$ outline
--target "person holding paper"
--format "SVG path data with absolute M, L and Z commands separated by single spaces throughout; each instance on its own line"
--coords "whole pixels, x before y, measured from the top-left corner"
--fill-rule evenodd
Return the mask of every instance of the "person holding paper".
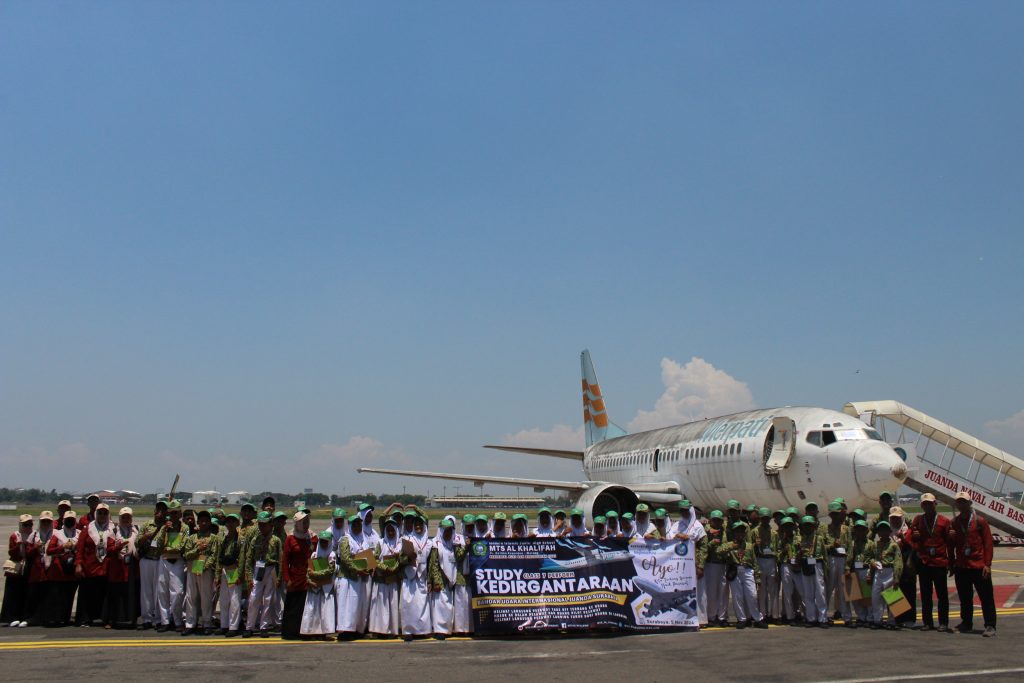
M 308 530 L 310 520 L 308 513 L 300 510 L 293 515 L 293 533 L 285 538 L 282 554 L 282 584 L 285 589 L 285 598 L 281 621 L 282 638 L 286 640 L 297 640 L 301 634 L 301 623 L 307 595 L 309 560 L 314 551 Z
M 399 525 L 397 521 L 389 517 L 384 520 L 384 533 L 374 549 L 378 564 L 372 575 L 368 631 L 378 637 L 397 637 L 399 633 L 400 584 L 405 566 L 409 564 L 409 557 L 402 553 L 402 539 L 399 533 Z
M 685 498 L 678 503 L 679 519 L 671 526 L 670 535 L 678 541 L 692 541 L 694 545 L 697 585 L 697 596 L 698 618 L 700 627 L 706 627 L 708 622 L 706 587 L 704 577 L 707 538 L 705 529 L 699 518 L 697 511 L 689 500 Z M 617 514 L 613 516 L 614 511 L 609 511 L 606 515 L 608 522 L 608 538 L 617 536 L 612 530 L 612 521 L 618 522 Z
M 826 628 L 830 626 L 827 617 L 827 609 L 825 593 L 824 568 L 826 552 L 823 534 L 819 532 L 817 519 L 811 515 L 805 515 L 800 522 L 800 537 L 797 549 L 797 557 L 801 575 L 801 594 L 803 598 L 805 625 Z
M 122 507 L 119 512 L 118 524 L 114 525 L 112 534 L 107 541 L 107 554 L 110 559 L 108 565 L 106 596 L 103 611 L 105 628 L 133 628 L 138 618 L 138 597 L 139 579 L 137 547 L 138 527 L 133 524 L 133 510 L 129 507 Z
M 870 554 L 871 568 L 868 576 L 872 586 L 872 629 L 878 629 L 883 627 L 882 620 L 883 608 L 886 604 L 882 595 L 883 591 L 898 585 L 899 579 L 902 572 L 902 556 L 898 544 L 892 540 L 890 523 L 884 520 L 878 520 L 874 527 L 877 538 Z M 896 617 L 891 610 L 887 610 L 889 619 L 885 627 L 891 630 L 897 630 Z
M 871 623 L 871 590 L 868 578 L 871 559 L 875 551 L 874 542 L 868 540 L 869 527 L 865 519 L 858 519 L 853 522 L 851 529 L 852 538 L 847 556 L 847 571 L 858 583 L 858 588 L 863 598 L 855 601 L 852 605 L 856 612 L 856 619 L 850 621 L 849 626 L 867 625 Z M 868 586 L 867 590 L 860 590 L 859 586 Z
M 341 540 L 337 557 L 338 575 L 335 581 L 336 597 L 336 629 L 339 634 L 339 639 L 353 639 L 366 631 L 368 618 L 370 593 L 370 571 L 365 560 L 355 557 L 367 550 L 373 550 L 368 539 L 363 532 L 363 518 L 357 514 L 349 516 L 346 536 Z
M 265 510 L 256 515 L 258 535 L 251 539 L 244 553 L 244 581 L 249 594 L 246 628 L 242 636 L 246 638 L 251 637 L 258 627 L 260 637 L 269 637 L 269 629 L 272 617 L 271 612 L 276 595 L 277 579 L 281 556 L 281 543 L 279 538 L 273 534 L 273 526 L 271 513 Z
M 375 548 L 380 539 L 380 535 L 373 525 L 374 517 L 374 506 L 367 503 L 360 504 L 358 513 L 363 523 L 363 535 L 370 549 Z
M 834 601 L 835 614 L 841 615 L 845 625 L 852 622 L 851 607 L 845 596 L 846 554 L 850 542 L 848 529 L 845 525 L 845 514 L 839 501 L 832 501 L 828 506 L 830 522 L 822 531 L 827 556 L 827 564 L 825 568 L 825 575 L 826 614 L 830 603 Z
M 431 617 L 432 632 L 435 638 L 442 640 L 453 632 L 455 619 L 454 604 L 454 587 L 459 583 L 465 584 L 465 578 L 459 569 L 465 556 L 466 549 L 464 545 L 455 542 L 454 523 L 451 518 L 445 518 L 440 523 L 429 552 L 428 561 L 428 578 L 430 593 L 429 597 Z
M 72 607 L 78 587 L 78 583 L 75 573 L 75 558 L 79 533 L 77 525 L 77 514 L 72 510 L 67 510 L 62 519 L 63 528 L 55 530 L 46 547 L 46 552 L 51 558 L 51 577 L 55 585 L 51 588 L 48 605 L 45 609 L 45 626 L 64 626 L 70 624 Z
M 95 520 L 87 524 L 79 535 L 75 563 L 75 572 L 80 581 L 75 623 L 80 626 L 90 626 L 102 618 L 102 609 L 106 593 L 108 565 L 108 553 L 107 540 L 112 534 L 112 528 L 109 517 L 109 507 L 104 503 L 98 503 L 94 511 Z
M 147 630 L 160 623 L 160 616 L 158 603 L 160 568 L 160 551 L 156 542 L 156 537 L 166 521 L 168 506 L 166 501 L 160 500 L 155 504 L 153 520 L 140 527 L 136 542 L 139 558 L 141 624 L 137 626 L 139 630 Z
M 215 588 L 219 588 L 220 629 L 219 634 L 228 637 L 238 636 L 241 632 L 242 575 L 241 566 L 241 540 L 239 531 L 241 519 L 239 515 L 233 513 L 225 516 L 225 532 L 221 535 L 212 538 L 207 551 L 214 560 Z
M 404 567 L 400 598 L 400 619 L 403 639 L 409 641 L 415 636 L 429 635 L 432 627 L 428 592 L 428 565 L 430 540 L 426 530 L 426 522 L 423 517 L 417 515 L 414 520 L 414 531 L 403 539 L 403 551 L 408 557 L 408 564 Z
M 185 562 L 181 555 L 184 541 L 188 534 L 188 527 L 183 524 L 182 519 L 180 502 L 172 499 L 168 504 L 168 516 L 156 538 L 156 545 L 160 555 L 160 562 L 157 597 L 159 614 L 159 625 L 156 630 L 162 632 L 176 628 L 176 624 L 183 626 L 183 606 L 185 594 Z
M 201 510 L 196 517 L 196 532 L 188 535 L 183 544 L 182 553 L 186 574 L 186 592 L 184 605 L 185 627 L 180 635 L 187 636 L 199 631 L 202 635 L 212 635 L 213 594 L 216 577 L 216 557 L 211 546 L 214 542 L 216 537 L 211 530 L 212 515 L 206 510 Z
M 912 629 L 916 621 L 917 571 L 918 562 L 911 537 L 911 529 L 905 518 L 905 514 L 900 506 L 892 506 L 890 510 L 890 537 L 900 548 L 902 564 L 902 571 L 898 580 L 898 586 L 903 593 L 911 609 L 897 615 L 897 625 L 901 628 Z
M 300 627 L 301 636 L 309 638 L 319 637 L 324 640 L 333 640 L 336 632 L 336 610 L 334 577 L 336 570 L 336 555 L 331 549 L 334 539 L 331 529 L 325 529 L 318 534 L 316 548 L 309 559 L 306 573 L 307 589 Z

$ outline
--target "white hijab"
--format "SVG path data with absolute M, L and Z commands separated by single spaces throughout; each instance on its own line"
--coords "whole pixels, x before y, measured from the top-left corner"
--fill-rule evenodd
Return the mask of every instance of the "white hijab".
M 122 547 L 120 554 L 124 557 L 131 557 L 137 554 L 136 546 L 137 538 L 139 531 L 138 527 L 131 522 L 126 529 L 119 523 L 114 526 L 113 532 L 114 536 L 126 541 L 126 545 Z
M 512 520 L 509 526 L 510 536 L 513 532 L 516 524 L 521 521 L 524 526 L 525 531 L 522 538 L 528 538 L 530 535 L 530 528 L 529 524 L 527 520 Z
M 364 550 L 370 546 L 369 540 L 365 535 L 362 528 L 358 534 L 353 532 L 351 526 L 349 526 L 346 531 L 345 537 L 348 539 L 349 545 L 349 551 L 352 556 Z
M 572 525 L 572 515 L 569 519 L 569 531 L 567 535 L 571 537 L 582 537 L 587 535 L 590 533 L 586 525 L 586 519 L 584 514 L 581 518 L 580 526 Z
M 385 522 L 385 532 L 380 538 L 377 543 L 378 550 L 381 557 L 389 555 L 396 555 L 401 552 L 402 544 L 402 538 L 400 533 L 400 529 L 395 522 L 389 520 Z M 393 541 L 388 538 L 387 529 L 390 526 L 395 527 L 396 533 Z
M 105 559 L 107 553 L 106 540 L 111 531 L 111 523 L 108 516 L 108 520 L 101 528 L 99 522 L 95 520 L 89 523 L 86 528 L 90 538 L 95 544 L 97 562 L 98 561 L 102 563 Z
M 553 527 L 553 515 L 548 518 L 552 520 L 546 527 L 540 521 L 540 517 L 539 514 L 536 528 L 534 531 L 535 537 L 553 537 L 556 533 Z
M 451 520 L 453 524 L 453 543 L 459 545 L 464 545 L 466 541 L 464 535 L 455 530 L 457 527 L 457 521 L 454 515 L 449 515 L 444 516 L 444 519 Z
M 29 537 L 29 544 L 42 543 L 43 548 L 41 554 L 43 561 L 44 567 L 49 568 L 52 562 L 52 557 L 46 551 L 46 547 L 55 530 L 54 529 L 52 524 L 50 531 L 44 536 L 41 528 L 33 531 Z
M 452 540 L 444 540 L 444 528 L 439 525 L 435 533 L 433 541 L 433 546 L 437 549 L 439 562 L 442 571 L 448 580 L 450 585 L 454 586 L 457 573 L 457 569 L 454 551 L 455 537 L 454 527 L 452 527 Z
M 633 523 L 633 528 L 636 535 L 642 537 L 649 533 L 653 527 L 653 526 L 650 520 L 650 513 L 647 513 L 648 520 L 642 523 L 638 520 L 634 518 Z
M 692 506 L 686 510 L 687 517 L 681 515 L 675 526 L 674 535 L 684 534 L 690 537 L 692 541 L 697 541 L 707 535 Z
M 424 528 L 423 532 L 419 533 L 414 529 L 403 537 L 411 542 L 416 553 L 416 565 L 407 565 L 405 569 L 406 577 L 412 579 L 418 576 L 422 577 L 426 572 L 427 562 L 429 555 L 430 538 L 427 531 L 427 526 L 424 521 Z
M 372 523 L 367 525 L 366 518 L 367 515 L 374 511 L 370 508 L 358 511 L 358 516 L 363 522 L 362 534 L 368 542 L 368 546 L 374 546 L 380 537 L 377 531 L 373 528 Z

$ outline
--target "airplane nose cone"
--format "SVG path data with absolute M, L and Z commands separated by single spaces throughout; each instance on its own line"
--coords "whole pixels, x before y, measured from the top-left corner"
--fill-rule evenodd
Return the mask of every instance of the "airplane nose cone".
M 907 466 L 891 446 L 880 442 L 869 442 L 858 447 L 854 456 L 854 468 L 857 485 L 862 494 L 869 500 L 876 500 L 878 495 L 883 491 L 893 491 L 901 485 L 907 474 Z

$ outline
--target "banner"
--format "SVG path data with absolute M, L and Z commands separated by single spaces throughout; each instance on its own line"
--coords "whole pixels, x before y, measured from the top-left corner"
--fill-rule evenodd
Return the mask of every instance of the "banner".
M 475 635 L 505 635 L 565 630 L 613 629 L 648 631 L 663 628 L 698 628 L 696 577 L 693 542 L 613 539 L 598 540 L 587 538 L 541 538 L 533 539 L 478 539 L 470 542 L 468 570 L 472 597 L 471 601 Z

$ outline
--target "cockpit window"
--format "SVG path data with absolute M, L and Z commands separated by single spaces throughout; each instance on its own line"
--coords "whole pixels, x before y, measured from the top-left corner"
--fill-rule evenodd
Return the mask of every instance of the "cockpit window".
M 836 433 L 830 430 L 826 430 L 821 433 L 822 446 L 827 446 L 837 442 Z
M 882 437 L 879 432 L 873 429 L 865 429 L 866 432 L 869 439 L 874 440 L 881 441 L 885 441 Z
M 812 431 L 807 434 L 806 440 L 807 442 L 816 446 L 821 447 L 822 444 L 821 439 L 821 431 Z

